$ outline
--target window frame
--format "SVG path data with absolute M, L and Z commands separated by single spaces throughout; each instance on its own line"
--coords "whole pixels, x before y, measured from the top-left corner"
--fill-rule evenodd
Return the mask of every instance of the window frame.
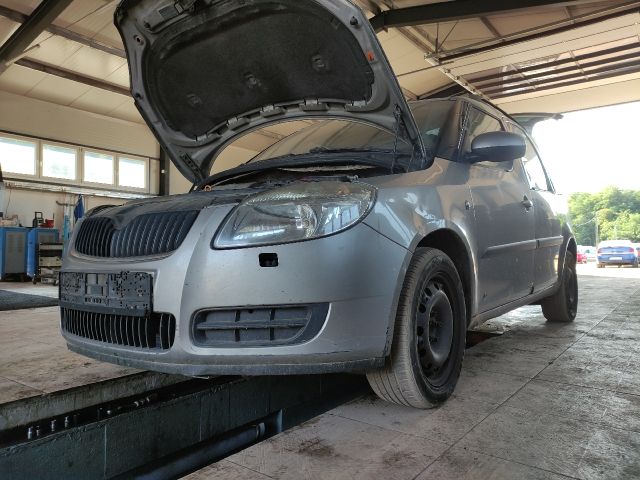
M 39 160 L 40 170 L 38 177 L 40 179 L 61 184 L 76 185 L 82 184 L 82 175 L 80 161 L 80 148 L 76 146 L 54 141 L 44 140 L 40 140 L 40 156 Z M 58 147 L 67 149 L 71 149 L 75 151 L 75 175 L 73 179 L 48 176 L 44 174 L 44 150 L 46 146 Z
M 81 162 L 81 168 L 80 183 L 83 185 L 99 187 L 105 188 L 106 187 L 116 187 L 116 169 L 115 164 L 117 157 L 115 153 L 107 150 L 90 148 L 84 147 L 80 149 L 81 155 L 80 164 Z M 101 155 L 108 155 L 112 157 L 112 183 L 93 182 L 85 179 L 85 156 L 87 152 L 91 153 L 95 153 Z
M 39 177 L 40 171 L 39 158 L 40 160 L 40 148 L 41 148 L 39 139 L 25 137 L 18 135 L 8 133 L 0 132 L 0 138 L 5 138 L 13 140 L 28 142 L 35 145 L 34 156 L 34 174 L 17 173 L 4 170 L 2 170 L 3 177 L 21 179 L 26 179 L 30 180 Z
M 47 138 L 43 138 L 0 130 L 0 138 L 29 142 L 35 145 L 35 174 L 25 174 L 3 171 L 3 177 L 7 180 L 13 180 L 35 182 L 40 182 L 47 185 L 59 185 L 65 187 L 69 186 L 94 189 L 103 192 L 125 193 L 154 195 L 158 193 L 151 193 L 151 189 L 154 184 L 150 176 L 152 160 L 159 160 L 156 158 L 96 147 L 71 143 Z M 55 177 L 44 175 L 44 150 L 46 146 L 59 147 L 75 150 L 75 178 L 71 179 Z M 109 184 L 89 181 L 84 181 L 84 165 L 86 152 L 108 155 L 113 156 L 113 183 Z M 119 164 L 120 158 L 125 158 L 142 161 L 144 165 L 144 188 L 119 186 Z
M 529 180 L 525 165 L 522 158 L 518 159 L 521 165 L 526 181 L 529 186 L 531 191 L 544 191 L 555 194 L 556 192 L 555 187 L 548 173 L 541 156 L 540 155 L 538 147 L 523 127 L 518 124 L 514 121 L 509 121 L 506 125 L 516 133 L 521 134 L 531 145 L 540 163 L 547 185 L 547 189 L 543 190 L 533 188 Z
M 114 169 L 115 167 L 114 187 L 119 190 L 139 193 L 142 192 L 149 192 L 150 188 L 150 180 L 149 176 L 150 168 L 150 159 L 136 155 L 122 154 L 117 154 L 115 157 L 115 162 Z M 127 186 L 120 186 L 120 160 L 121 158 L 133 160 L 139 160 L 144 162 L 144 186 L 143 188 Z
M 464 145 L 469 133 L 468 122 L 470 109 L 474 109 L 494 119 L 501 127 L 503 132 L 507 132 L 507 124 L 502 117 L 499 117 L 489 112 L 485 109 L 468 101 L 464 101 L 464 106 L 460 139 L 458 150 L 458 161 L 461 163 L 484 168 L 488 168 L 510 172 L 514 170 L 514 162 L 495 162 L 485 161 L 470 163 L 466 161 L 466 152 L 464 150 Z

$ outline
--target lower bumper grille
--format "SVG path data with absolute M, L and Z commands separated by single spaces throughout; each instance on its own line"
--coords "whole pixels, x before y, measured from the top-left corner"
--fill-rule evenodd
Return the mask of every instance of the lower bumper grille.
M 256 308 L 208 310 L 199 312 L 195 315 L 192 325 L 193 338 L 196 345 L 206 347 L 270 346 L 298 344 L 311 339 L 319 332 L 327 317 L 329 304 L 314 304 L 310 305 L 261 307 Z
M 144 317 L 90 312 L 66 308 L 61 308 L 62 331 L 81 337 L 105 343 L 149 350 L 167 350 L 171 348 L 175 340 L 176 321 L 173 315 L 166 313 L 153 313 L 149 316 Z

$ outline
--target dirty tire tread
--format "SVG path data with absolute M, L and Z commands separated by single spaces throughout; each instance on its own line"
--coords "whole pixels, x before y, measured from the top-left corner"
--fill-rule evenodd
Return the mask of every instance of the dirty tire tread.
M 430 408 L 444 401 L 451 393 L 460 374 L 464 352 L 464 341 L 466 326 L 466 311 L 462 283 L 453 263 L 443 252 L 430 248 L 418 248 L 408 268 L 398 304 L 390 356 L 385 361 L 385 367 L 367 374 L 367 378 L 374 392 L 382 399 L 394 403 L 416 408 Z M 457 347 L 460 357 L 451 374 L 453 385 L 441 398 L 426 398 L 423 390 L 419 385 L 409 352 L 413 347 L 413 302 L 416 288 L 420 283 L 423 271 L 434 262 L 442 262 L 452 275 L 455 290 L 460 296 L 456 299 L 459 303 L 457 311 L 463 318 L 458 320 L 462 326 L 462 338 L 458 337 L 462 344 Z
M 559 289 L 552 295 L 544 299 L 540 303 L 544 317 L 548 322 L 561 323 L 569 323 L 574 321 L 576 315 L 571 313 L 567 307 L 566 296 L 566 286 L 564 282 L 564 277 L 567 267 L 572 269 L 573 273 L 577 283 L 577 274 L 575 269 L 576 265 L 576 259 L 572 252 L 567 251 L 565 255 L 565 266 L 563 270 L 563 279 Z M 577 311 L 578 295 L 576 292 L 576 309 Z

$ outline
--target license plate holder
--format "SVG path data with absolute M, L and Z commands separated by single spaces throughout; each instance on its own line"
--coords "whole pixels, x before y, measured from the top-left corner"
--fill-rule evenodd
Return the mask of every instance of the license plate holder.
M 613 256 L 608 258 L 610 259 L 608 260 L 613 261 L 622 261 L 622 257 L 617 256 Z
M 93 273 L 74 272 L 61 272 L 59 286 L 60 307 L 78 309 L 85 311 L 134 316 L 148 316 L 152 311 L 152 298 L 153 278 L 151 274 L 142 272 Z

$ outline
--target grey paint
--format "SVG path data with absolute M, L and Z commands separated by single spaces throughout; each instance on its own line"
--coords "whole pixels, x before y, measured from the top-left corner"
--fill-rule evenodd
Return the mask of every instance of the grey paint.
M 247 111 L 234 111 L 229 118 L 196 138 L 185 135 L 178 125 L 172 125 L 170 115 L 179 105 L 172 104 L 165 113 L 152 99 L 153 88 L 158 82 L 157 76 L 148 74 L 148 58 L 160 48 L 164 52 L 187 48 L 193 44 L 183 41 L 184 34 L 205 30 L 207 26 L 223 21 L 227 26 L 238 18 L 244 18 L 246 22 L 254 21 L 256 11 L 262 16 L 275 16 L 272 11 L 274 1 L 256 0 L 247 4 L 237 2 L 221 2 L 201 8 L 197 6 L 180 12 L 156 0 L 124 0 L 115 11 L 116 23 L 126 49 L 131 79 L 131 89 L 136 105 L 165 150 L 180 172 L 193 183 L 206 178 L 217 155 L 231 142 L 247 132 L 275 123 L 302 118 L 334 118 L 355 119 L 379 126 L 392 132 L 397 130 L 396 110 L 401 115 L 402 123 L 398 130 L 400 136 L 413 143 L 418 153 L 423 151 L 422 140 L 398 82 L 373 29 L 362 10 L 347 0 L 315 0 L 307 6 L 327 11 L 334 22 L 346 27 L 351 36 L 338 46 L 345 53 L 357 48 L 362 54 L 362 59 L 372 70 L 370 98 L 337 99 L 333 98 L 297 98 L 288 90 L 286 99 L 273 94 L 268 78 L 254 80 L 259 87 L 245 86 L 243 79 L 230 94 L 239 100 L 250 97 L 262 102 L 251 106 Z M 298 52 L 296 40 L 292 38 L 288 47 L 291 51 L 309 58 L 309 65 L 291 64 L 291 68 L 308 70 L 313 56 L 318 51 Z M 194 64 L 179 74 L 192 82 L 201 80 L 202 70 L 200 64 Z M 190 82 L 185 82 L 184 103 L 190 97 L 195 107 L 203 102 L 190 88 Z M 300 5 L 292 0 L 279 0 L 278 15 Z M 254 68 L 259 69 L 274 62 L 266 53 L 264 57 L 252 59 Z M 323 75 L 340 75 L 330 64 Z M 211 62 L 223 60 L 214 56 L 218 52 L 207 52 Z M 268 30 L 255 33 L 269 39 L 272 32 Z M 328 42 L 341 42 L 340 37 L 324 38 Z M 225 87 L 209 83 L 208 88 L 214 90 Z M 277 89 L 286 89 L 287 85 L 279 84 Z M 216 105 L 205 106 L 216 112 Z M 354 70 L 362 65 L 351 65 Z
M 562 243 L 549 244 L 547 230 L 541 230 L 541 242 L 536 231 L 535 206 L 529 209 L 522 205 L 523 195 L 531 194 L 522 173 L 519 159 L 509 171 L 497 164 L 466 164 L 437 158 L 431 168 L 422 171 L 362 179 L 378 188 L 378 197 L 373 209 L 360 224 L 333 236 L 291 244 L 224 250 L 211 250 L 211 240 L 234 204 L 204 206 L 182 245 L 173 253 L 157 258 L 101 259 L 80 256 L 72 246 L 64 262 L 63 271 L 90 272 L 144 271 L 154 277 L 154 310 L 175 314 L 178 326 L 175 344 L 170 351 L 158 353 L 106 344 L 65 334 L 69 346 L 80 353 L 116 363 L 167 372 L 194 375 L 221 374 L 275 374 L 368 369 L 376 366 L 389 352 L 397 302 L 407 266 L 417 245 L 432 233 L 443 230 L 453 232 L 464 245 L 472 267 L 469 275 L 471 287 L 470 309 L 471 325 L 540 298 L 538 292 L 553 293 L 543 287 L 555 288 L 566 247 L 571 236 L 567 226 L 563 231 Z M 214 348 L 196 347 L 190 337 L 190 321 L 194 312 L 204 308 L 302 304 L 328 301 L 330 307 L 325 324 L 317 336 L 303 344 L 272 347 Z M 277 253 L 280 261 L 278 268 L 261 268 L 258 259 L 259 253 Z M 534 265 L 544 264 L 544 282 L 535 287 Z M 128 217 L 134 217 L 135 205 L 124 207 Z M 171 205 L 171 197 L 165 197 L 159 204 Z M 548 252 L 538 259 L 541 244 Z M 181 196 L 176 202 L 185 202 L 190 196 Z
M 286 374 L 370 369 L 380 366 L 390 350 L 398 300 L 407 268 L 416 248 L 443 232 L 456 238 L 463 247 L 459 272 L 468 285 L 466 298 L 470 326 L 553 293 L 561 274 L 565 251 L 573 237 L 564 217 L 557 215 L 556 200 L 531 191 L 520 158 L 504 162 L 488 161 L 470 164 L 454 153 L 450 159 L 435 158 L 429 169 L 357 179 L 377 188 L 376 202 L 365 218 L 349 229 L 327 237 L 294 243 L 259 247 L 213 250 L 210 245 L 221 224 L 247 191 L 229 192 L 231 184 L 178 197 L 166 197 L 102 210 L 95 215 L 113 218 L 119 228 L 146 211 L 182 211 L 188 205 L 201 211 L 182 244 L 170 254 L 153 257 L 97 259 L 77 254 L 72 237 L 62 270 L 68 272 L 147 272 L 153 276 L 153 307 L 155 311 L 174 314 L 178 328 L 173 348 L 161 353 L 103 343 L 63 333 L 72 351 L 123 365 L 190 375 L 240 374 Z M 323 326 L 314 338 L 299 344 L 259 347 L 200 347 L 191 339 L 191 319 L 196 311 L 212 308 L 243 308 L 328 302 L 330 308 Z M 208 157 L 233 136 L 202 142 L 183 139 L 176 143 L 175 132 L 166 129 L 154 106 L 137 99 L 143 115 L 161 139 L 175 162 L 178 149 L 199 160 L 189 175 L 205 174 Z M 464 140 L 466 115 L 470 105 L 491 115 L 504 125 L 509 120 L 504 112 L 474 99 L 457 99 L 447 129 L 447 140 L 458 153 Z M 119 10 L 121 31 L 139 27 L 127 14 L 150 19 L 155 1 L 124 1 Z M 399 95 L 396 82 L 389 77 L 390 67 L 384 62 L 374 65 L 376 88 L 384 88 L 391 100 Z M 338 19 L 361 18 L 361 13 L 345 0 L 318 1 Z M 389 128 L 393 110 L 384 108 L 348 115 Z M 147 41 L 156 41 L 163 36 L 149 33 L 142 42 L 126 43 L 131 62 L 141 62 L 140 55 Z M 382 52 L 369 25 L 355 34 L 361 46 Z M 278 268 L 261 268 L 258 258 L 261 253 L 278 254 Z M 141 64 L 132 69 L 134 90 L 145 87 Z M 248 125 L 252 128 L 273 120 L 261 117 Z M 180 171 L 190 170 L 185 163 Z

